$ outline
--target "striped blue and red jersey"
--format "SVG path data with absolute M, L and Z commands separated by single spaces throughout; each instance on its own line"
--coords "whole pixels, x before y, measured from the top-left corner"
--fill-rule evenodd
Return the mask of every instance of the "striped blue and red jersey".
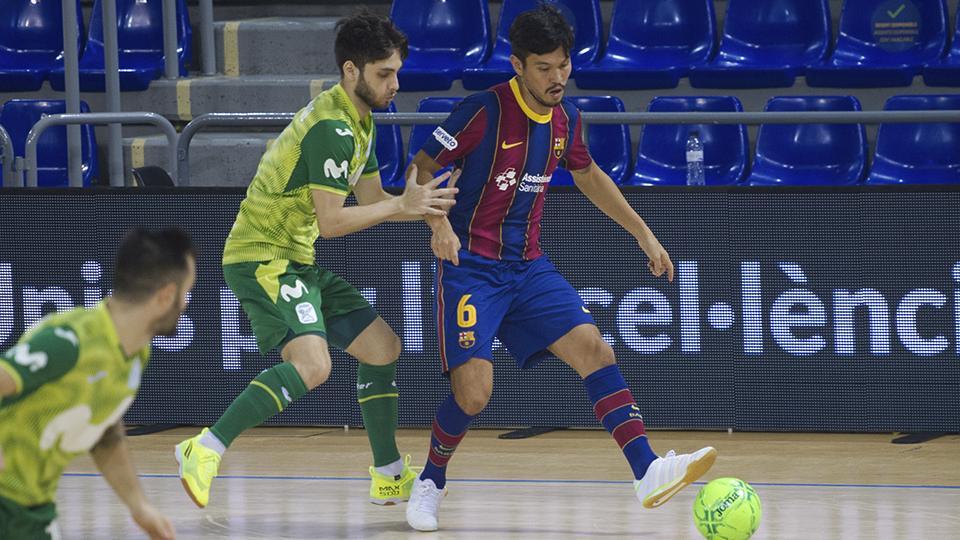
M 578 108 L 566 99 L 543 116 L 535 112 L 524 103 L 516 78 L 465 98 L 420 149 L 442 166 L 453 164 L 462 170 L 456 204 L 449 212 L 449 220 L 463 247 L 473 253 L 493 260 L 516 261 L 533 260 L 542 255 L 540 244 L 541 221 L 545 198 L 552 174 L 559 167 L 580 171 L 589 166 L 592 160 L 582 138 L 582 126 Z

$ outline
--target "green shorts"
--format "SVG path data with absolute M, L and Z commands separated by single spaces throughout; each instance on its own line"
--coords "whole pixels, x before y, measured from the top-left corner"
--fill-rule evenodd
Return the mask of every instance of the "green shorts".
M 262 355 L 275 348 L 280 348 L 295 337 L 310 334 L 322 336 L 332 345 L 345 350 L 362 331 L 379 317 L 363 296 L 350 284 L 331 272 L 314 265 L 308 265 L 286 260 L 224 265 L 223 270 L 226 283 L 237 297 L 250 322 Z
M 51 540 L 60 538 L 59 530 L 56 521 L 56 508 L 54 503 L 49 503 L 32 507 L 25 507 L 11 500 L 0 496 L 0 538 L 12 540 Z

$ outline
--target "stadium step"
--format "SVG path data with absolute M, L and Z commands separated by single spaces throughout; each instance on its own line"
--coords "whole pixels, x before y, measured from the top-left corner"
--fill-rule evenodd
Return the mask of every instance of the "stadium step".
M 246 187 L 254 176 L 260 159 L 267 147 L 279 134 L 279 130 L 275 133 L 198 133 L 192 140 L 190 147 L 190 186 Z M 159 165 L 166 168 L 168 161 L 167 139 L 162 136 L 152 136 L 124 138 L 123 143 L 124 161 L 129 176 L 129 169 L 149 165 Z
M 256 75 L 310 75 L 338 73 L 333 45 L 337 17 L 302 17 L 292 18 L 273 17 L 265 18 L 215 22 L 215 40 L 217 52 L 217 71 L 227 76 Z
M 293 112 L 303 107 L 313 96 L 337 83 L 340 78 L 331 74 L 326 76 L 282 76 L 278 75 L 233 77 L 218 76 L 185 78 L 177 80 L 160 79 L 152 82 L 149 88 L 142 92 L 121 92 L 121 103 L 124 111 L 153 111 L 174 122 L 185 123 L 202 114 L 212 112 Z M 0 94 L 0 104 L 10 99 L 20 98 L 39 99 L 64 99 L 64 93 L 52 91 L 46 84 L 40 91 L 28 94 Z M 80 97 L 90 105 L 92 111 L 99 112 L 105 110 L 105 93 L 82 93 Z

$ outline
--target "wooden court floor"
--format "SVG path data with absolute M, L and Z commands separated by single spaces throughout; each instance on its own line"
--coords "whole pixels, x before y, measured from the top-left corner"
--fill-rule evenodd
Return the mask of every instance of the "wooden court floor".
M 450 463 L 449 493 L 441 508 L 441 531 L 419 534 L 406 526 L 403 506 L 379 507 L 367 502 L 369 451 L 363 430 L 280 428 L 259 428 L 241 436 L 227 453 L 207 509 L 196 509 L 181 489 L 172 452 L 174 444 L 198 431 L 192 427 L 129 439 L 145 490 L 154 504 L 171 517 L 180 538 L 464 538 L 598 538 L 700 539 L 691 517 L 692 502 L 699 485 L 689 488 L 658 509 L 645 511 L 633 495 L 628 467 L 606 432 L 589 430 L 560 431 L 524 440 L 498 440 L 499 430 L 471 430 Z M 709 444 L 719 449 L 719 459 L 706 479 L 732 475 L 752 483 L 763 502 L 763 520 L 755 539 L 960 539 L 960 436 L 949 436 L 918 445 L 892 445 L 890 435 L 816 434 L 778 434 L 653 431 L 650 438 L 656 452 L 687 451 Z M 59 520 L 66 539 L 112 539 L 142 537 L 88 458 L 73 462 L 59 488 Z M 400 451 L 412 454 L 416 465 L 425 457 L 429 434 L 428 430 L 400 430 Z

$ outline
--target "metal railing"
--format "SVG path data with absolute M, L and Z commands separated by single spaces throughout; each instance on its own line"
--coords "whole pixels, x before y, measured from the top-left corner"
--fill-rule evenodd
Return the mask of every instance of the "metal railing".
M 105 92 L 105 109 L 110 113 L 122 112 L 118 69 L 119 59 L 116 2 L 101 2 L 104 40 Z M 70 114 L 80 114 L 80 100 L 78 58 L 77 12 L 75 1 L 62 1 L 64 49 L 64 65 L 66 112 Z M 176 80 L 179 76 L 179 60 L 177 52 L 177 35 L 176 0 L 162 0 L 163 49 L 165 57 L 165 77 Z M 122 151 L 122 132 L 120 124 L 108 124 L 107 153 L 108 157 L 108 177 L 112 186 L 124 186 Z M 81 142 L 79 125 L 70 124 L 67 129 L 68 177 L 71 185 L 81 185 Z M 208 70 L 206 54 L 213 58 L 212 21 L 212 0 L 201 0 L 201 32 L 203 36 L 204 55 L 204 74 L 212 74 L 213 66 Z
M 177 0 L 163 0 L 162 7 L 163 48 L 165 57 L 165 77 L 169 79 L 177 79 L 179 76 L 179 65 L 177 51 L 177 32 L 178 26 L 176 16 L 176 6 Z
M 78 31 L 78 15 L 75 2 L 69 1 L 61 1 L 62 10 L 64 45 L 64 76 L 66 112 L 70 114 L 80 114 L 80 109 Z M 81 135 L 79 125 L 67 127 L 67 154 L 68 162 L 67 171 L 70 184 L 82 185 L 81 172 Z M 105 36 L 111 33 L 116 34 L 116 25 L 103 24 Z
M 741 124 L 748 125 L 771 124 L 858 124 L 960 122 L 960 110 L 921 110 L 917 111 L 860 111 L 838 112 L 803 111 L 787 112 L 693 112 L 661 113 L 642 112 L 630 113 L 598 113 L 584 112 L 582 116 L 584 124 Z M 294 118 L 294 113 L 206 113 L 195 118 L 183 129 L 178 142 L 177 154 L 179 176 L 177 185 L 190 185 L 189 150 L 192 139 L 200 131 L 215 127 L 221 128 L 228 127 L 284 127 Z M 397 125 L 438 124 L 447 118 L 448 113 L 373 113 L 376 124 Z
M 214 33 L 213 26 L 214 22 L 213 7 L 213 0 L 199 0 L 200 24 L 201 67 L 203 76 L 216 75 Z
M 22 178 L 16 164 L 16 158 L 13 148 L 12 139 L 6 130 L 0 125 L 0 170 L 2 173 L 4 185 L 15 185 L 19 186 L 22 185 Z
M 158 114 L 150 112 L 128 112 L 122 113 L 57 114 L 41 118 L 31 129 L 27 136 L 25 147 L 25 157 L 26 183 L 27 187 L 36 187 L 38 183 L 38 171 L 37 148 L 40 136 L 47 128 L 58 125 L 72 125 L 91 124 L 100 125 L 117 124 L 140 125 L 152 125 L 163 131 L 168 140 L 170 173 L 172 178 L 177 178 L 177 148 L 178 136 L 174 127 L 167 119 Z M 82 179 L 70 177 L 70 187 L 82 187 Z

